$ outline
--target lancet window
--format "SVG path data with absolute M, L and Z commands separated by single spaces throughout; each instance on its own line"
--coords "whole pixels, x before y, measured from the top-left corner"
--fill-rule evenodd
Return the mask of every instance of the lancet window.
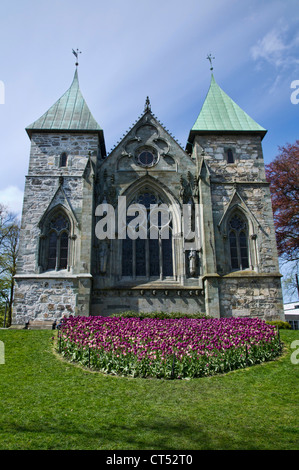
M 70 226 L 70 221 L 63 211 L 59 210 L 53 214 L 45 221 L 41 237 L 40 254 L 40 267 L 43 271 L 48 270 L 62 270 L 68 268 L 69 260 L 69 248 Z
M 242 216 L 238 214 L 234 214 L 229 221 L 229 236 L 230 254 L 231 270 L 243 270 L 249 268 L 248 245 L 248 230 L 247 223 Z

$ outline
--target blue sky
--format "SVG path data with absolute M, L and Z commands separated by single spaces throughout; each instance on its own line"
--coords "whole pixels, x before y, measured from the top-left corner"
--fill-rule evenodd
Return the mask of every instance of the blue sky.
M 189 133 L 199 113 L 210 83 L 209 61 L 205 58 L 210 52 L 214 57 L 214 75 L 217 82 L 234 101 L 268 131 L 263 143 L 265 163 L 270 162 L 278 152 L 278 146 L 298 139 L 299 106 L 291 103 L 291 82 L 299 79 L 299 5 L 297 0 L 220 0 L 203 1 L 199 0 L 112 0 L 108 1 L 96 0 L 50 0 L 4 0 L 1 4 L 0 27 L 0 79 L 5 87 L 5 103 L 0 105 L 1 152 L 0 199 L 14 210 L 19 210 L 28 166 L 30 142 L 24 128 L 41 116 L 69 87 L 75 70 L 75 59 L 71 49 L 80 48 L 79 80 L 82 92 L 94 116 L 104 130 L 107 150 L 111 149 L 143 111 L 146 95 L 150 97 L 153 112 L 184 147 Z
M 82 93 L 95 118 L 104 130 L 107 152 L 111 149 L 143 111 L 145 99 L 149 95 L 153 112 L 183 146 L 199 113 L 210 84 L 210 72 L 207 54 L 214 55 L 214 75 L 218 84 L 239 106 L 268 131 L 263 143 L 265 163 L 269 163 L 278 153 L 278 146 L 298 140 L 299 106 L 291 103 L 291 82 L 299 79 L 299 0 L 180 0 L 81 0 L 2 0 L 0 20 L 0 80 L 5 88 L 5 103 L 0 105 L 0 149 L 1 161 L 0 184 L 0 200 L 15 211 L 20 211 L 25 180 L 28 167 L 30 142 L 24 128 L 43 114 L 69 88 L 75 69 L 75 59 L 71 49 L 80 48 L 79 80 Z

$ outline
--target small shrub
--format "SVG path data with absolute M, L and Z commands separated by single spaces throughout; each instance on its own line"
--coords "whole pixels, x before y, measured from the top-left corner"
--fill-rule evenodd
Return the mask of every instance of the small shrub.
M 279 327 L 277 328 L 279 329 L 291 329 L 291 325 L 287 322 L 279 320 L 275 320 L 271 321 L 266 321 L 266 325 L 267 324 Z
M 126 318 L 137 318 L 144 319 L 142 318 L 163 319 L 169 319 L 174 318 L 172 319 L 186 318 L 193 319 L 191 318 L 198 319 L 206 319 L 210 317 L 205 314 L 200 312 L 196 313 L 192 313 L 172 312 L 168 313 L 163 311 L 159 312 L 145 312 L 127 311 L 124 312 L 116 313 L 111 315 L 111 317 Z
M 134 311 L 126 311 L 122 312 L 116 313 L 108 316 L 114 317 L 131 318 L 135 317 L 139 317 L 141 315 L 138 312 Z

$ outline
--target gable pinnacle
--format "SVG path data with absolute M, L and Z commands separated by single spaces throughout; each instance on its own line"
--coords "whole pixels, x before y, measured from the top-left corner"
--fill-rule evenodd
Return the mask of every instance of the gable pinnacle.
M 147 96 L 145 103 L 144 112 L 149 111 L 151 111 L 151 107 L 149 97 Z

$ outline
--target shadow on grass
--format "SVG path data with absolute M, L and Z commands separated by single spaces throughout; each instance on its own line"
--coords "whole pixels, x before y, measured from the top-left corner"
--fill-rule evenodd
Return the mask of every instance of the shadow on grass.
M 256 445 L 256 438 L 251 442 L 247 436 L 246 443 L 234 440 L 234 433 L 230 429 L 215 430 L 215 434 L 207 433 L 202 425 L 196 422 L 192 425 L 184 420 L 175 420 L 164 418 L 148 421 L 140 420 L 131 425 L 112 423 L 101 426 L 100 421 L 98 427 L 89 428 L 88 423 L 76 424 L 70 419 L 66 421 L 58 419 L 57 423 L 41 423 L 33 422 L 23 425 L 11 423 L 5 428 L 4 435 L 8 433 L 15 436 L 16 445 L 9 448 L 17 448 L 19 438 L 25 443 L 24 435 L 27 435 L 28 447 L 22 450 L 50 449 L 55 450 L 165 450 L 173 451 L 186 450 L 223 450 L 260 449 Z

